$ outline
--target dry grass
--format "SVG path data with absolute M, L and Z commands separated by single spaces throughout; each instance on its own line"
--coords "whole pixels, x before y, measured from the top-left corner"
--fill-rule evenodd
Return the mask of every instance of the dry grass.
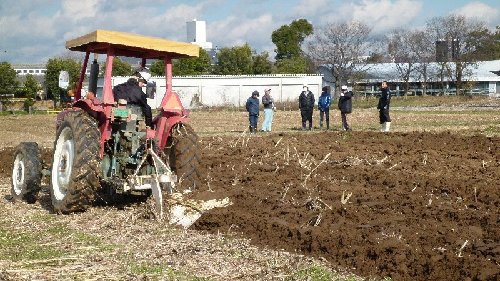
M 10 215 L 0 217 L 0 280 L 249 280 L 309 280 L 303 273 L 312 270 L 337 280 L 360 280 L 353 275 L 333 272 L 326 262 L 291 253 L 259 248 L 250 245 L 249 241 L 229 235 L 212 235 L 173 227 L 160 222 L 144 218 L 141 214 L 146 205 L 138 203 L 127 207 L 108 207 L 92 208 L 85 213 L 62 216 L 48 213 L 43 204 L 28 205 L 23 203 L 12 203 L 2 199 L 0 212 Z M 0 192 L 4 194 L 8 193 L 9 182 L 5 179 L 0 182 Z M 49 200 L 46 195 L 44 200 Z
M 391 110 L 392 125 L 390 130 L 398 132 L 429 131 L 435 132 L 446 131 L 451 131 L 466 135 L 481 134 L 488 136 L 500 136 L 500 99 L 458 99 L 452 97 L 452 105 L 441 105 L 444 97 L 427 97 L 427 105 L 418 99 L 411 102 L 404 102 L 404 98 L 399 99 L 407 106 L 399 106 L 397 101 L 392 102 L 395 104 Z M 227 110 L 216 110 L 193 111 L 190 116 L 191 122 L 198 133 L 202 135 L 223 134 L 238 134 L 248 129 L 248 115 L 245 111 Z M 378 120 L 378 112 L 375 107 L 365 108 L 356 107 L 355 101 L 353 113 L 348 116 L 348 121 L 354 130 L 361 131 L 377 131 L 380 127 Z M 278 111 L 274 113 L 273 132 L 286 132 L 299 130 L 301 126 L 300 112 L 296 110 L 290 111 Z M 330 111 L 330 130 L 341 130 L 341 122 L 340 113 L 333 105 Z M 319 130 L 319 111 L 315 110 L 313 114 L 313 124 L 316 130 Z M 259 130 L 263 120 L 263 113 L 259 120 Z M 374 103 L 375 99 L 369 102 Z
M 391 113 L 393 120 L 391 130 L 401 132 L 424 131 L 452 131 L 464 134 L 483 134 L 489 136 L 500 136 L 500 99 L 457 97 L 399 97 L 393 99 Z M 4 123 L 15 124 L 4 129 L 0 141 L 0 147 L 15 146 L 22 141 L 36 141 L 44 147 L 52 147 L 55 134 L 55 115 L 39 114 L 41 115 L 10 115 L 0 116 Z M 190 115 L 191 122 L 196 132 L 201 135 L 228 134 L 239 134 L 248 129 L 248 116 L 245 111 L 232 109 L 218 109 L 216 110 L 200 110 L 192 111 Z M 367 130 L 374 131 L 379 129 L 378 118 L 378 112 L 376 108 L 376 98 L 365 99 L 360 98 L 354 101 L 353 113 L 348 116 L 348 121 L 352 126 L 354 130 Z M 298 130 L 301 125 L 300 114 L 298 110 L 279 110 L 274 114 L 273 131 L 278 132 L 284 132 Z M 340 114 L 333 103 L 330 112 L 330 125 L 332 130 L 341 130 Z M 315 110 L 313 117 L 314 126 L 319 130 L 319 111 Z M 259 127 L 264 119 L 262 113 L 259 119 Z M 23 130 L 23 134 L 18 133 Z

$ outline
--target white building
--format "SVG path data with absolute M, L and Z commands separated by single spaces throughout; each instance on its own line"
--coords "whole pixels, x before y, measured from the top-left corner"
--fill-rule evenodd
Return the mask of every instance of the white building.
M 186 22 L 187 30 L 187 42 L 190 42 L 199 46 L 204 49 L 212 49 L 212 42 L 207 42 L 206 39 L 206 22 L 204 21 L 199 21 L 195 19 L 191 20 L 193 21 Z
M 494 60 L 492 61 L 478 61 L 463 78 L 462 81 L 467 86 L 463 94 L 482 95 L 488 95 L 492 97 L 500 97 L 500 60 Z M 404 95 L 404 81 L 398 71 L 396 63 L 379 63 L 367 65 L 365 71 L 365 78 L 356 81 L 359 93 L 368 95 L 372 95 L 380 93 L 379 86 L 382 81 L 388 81 L 393 92 L 398 95 Z M 429 95 L 439 95 L 443 94 L 448 95 L 452 95 L 456 94 L 456 82 L 447 75 L 443 76 L 444 89 L 442 89 L 441 78 L 439 74 L 440 70 L 440 63 L 430 63 L 427 67 L 427 83 L 425 92 Z M 409 78 L 410 89 L 407 95 L 421 95 L 423 92 L 423 79 L 421 75 L 418 71 L 414 70 Z M 319 73 L 325 74 L 325 84 L 334 84 L 335 82 L 328 68 L 324 67 L 319 67 Z M 419 65 L 414 64 L 414 69 Z M 453 69 L 453 64 L 450 68 Z
M 43 75 L 45 75 L 46 71 L 45 65 L 41 64 L 21 64 L 19 65 L 12 65 L 12 68 L 16 71 L 17 75 L 23 76 L 29 74 L 36 76 Z

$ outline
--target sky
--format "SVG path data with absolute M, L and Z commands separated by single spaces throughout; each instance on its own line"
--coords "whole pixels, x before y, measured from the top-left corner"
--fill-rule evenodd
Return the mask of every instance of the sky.
M 317 30 L 329 23 L 355 20 L 368 24 L 372 29 L 372 35 L 383 34 L 397 28 L 423 28 L 426 21 L 434 17 L 446 16 L 453 13 L 481 20 L 493 31 L 496 26 L 500 25 L 500 0 L 479 0 L 475 1 L 457 0 L 255 0 L 203 0 L 199 1 L 181 0 L 0 0 L 0 61 L 6 61 L 12 64 L 45 64 L 51 58 L 71 55 L 64 47 L 66 41 L 99 29 L 114 30 L 164 38 L 179 41 L 188 41 L 186 34 L 186 22 L 194 19 L 206 21 L 207 31 L 207 41 L 212 42 L 213 46 L 226 47 L 239 46 L 247 42 L 257 53 L 266 51 L 274 58 L 274 47 L 271 38 L 272 32 L 282 26 L 289 24 L 294 20 L 303 18 L 308 20 Z

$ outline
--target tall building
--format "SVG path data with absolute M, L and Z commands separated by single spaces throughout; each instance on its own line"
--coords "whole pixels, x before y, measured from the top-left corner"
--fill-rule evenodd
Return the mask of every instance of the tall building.
M 189 21 L 186 23 L 187 29 L 187 41 L 197 45 L 204 49 L 212 49 L 212 42 L 207 42 L 206 39 L 206 22 L 204 21 L 199 21 L 195 19 L 191 20 L 193 21 Z

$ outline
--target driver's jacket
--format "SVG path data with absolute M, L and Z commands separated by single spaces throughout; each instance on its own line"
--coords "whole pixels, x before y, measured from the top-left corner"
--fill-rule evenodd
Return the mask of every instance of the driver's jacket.
M 146 125 L 151 127 L 152 123 L 152 116 L 151 107 L 147 103 L 147 98 L 145 93 L 143 92 L 136 79 L 130 78 L 124 83 L 117 85 L 113 88 L 113 92 L 115 101 L 122 99 L 126 100 L 128 104 L 132 104 L 139 105 L 143 109 L 144 117 L 145 117 Z

